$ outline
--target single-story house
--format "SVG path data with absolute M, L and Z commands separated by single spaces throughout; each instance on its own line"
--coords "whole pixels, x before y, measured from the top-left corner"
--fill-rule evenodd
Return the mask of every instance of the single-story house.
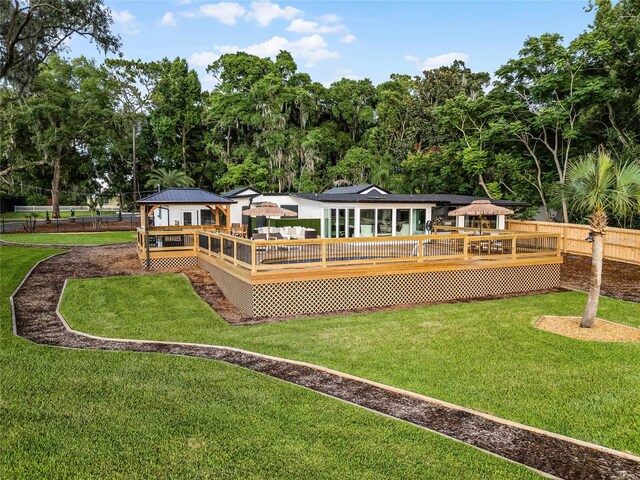
M 320 227 L 320 236 L 326 238 L 373 237 L 411 235 L 424 235 L 430 222 L 437 224 L 461 227 L 477 227 L 478 218 L 452 217 L 448 215 L 450 211 L 482 198 L 463 195 L 429 194 L 395 194 L 373 184 L 331 188 L 323 193 L 282 193 L 278 194 L 262 193 L 248 187 L 238 188 L 220 195 L 235 201 L 231 208 L 231 222 L 247 224 L 249 219 L 242 215 L 242 211 L 257 203 L 272 202 L 283 208 L 297 212 L 297 218 L 303 220 L 317 220 Z M 505 218 L 501 215 L 485 218 L 487 228 L 505 229 Z M 528 203 L 505 200 L 489 199 L 494 204 L 510 208 L 527 207 Z M 294 219 L 288 219 L 290 224 Z

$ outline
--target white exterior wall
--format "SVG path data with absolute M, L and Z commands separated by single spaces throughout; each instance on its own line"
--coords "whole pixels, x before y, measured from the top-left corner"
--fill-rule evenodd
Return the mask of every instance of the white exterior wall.
M 156 227 L 161 226 L 175 226 L 177 221 L 178 221 L 177 225 L 184 226 L 183 219 L 183 212 L 191 212 L 192 218 L 192 225 L 200 225 L 200 210 L 208 208 L 202 205 L 197 205 L 181 204 L 179 205 L 169 205 L 159 206 L 153 211 L 154 224 Z

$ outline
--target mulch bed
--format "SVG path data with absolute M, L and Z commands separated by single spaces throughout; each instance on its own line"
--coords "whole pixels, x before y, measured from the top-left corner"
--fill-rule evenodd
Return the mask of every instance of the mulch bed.
M 623 324 L 597 319 L 593 327 L 589 328 L 580 328 L 582 317 L 554 316 L 541 316 L 534 324 L 535 328 L 580 340 L 604 342 L 640 342 L 640 329 Z
M 97 230 L 94 226 L 92 222 L 76 222 L 72 223 L 67 220 L 61 221 L 59 223 L 54 220 L 49 224 L 44 221 L 39 220 L 36 224 L 34 232 L 28 232 L 23 228 L 4 233 L 7 235 L 14 233 L 57 233 L 96 232 L 123 231 L 135 231 L 139 225 L 139 218 L 132 221 L 125 217 L 122 221 L 112 220 L 101 222 Z
M 640 265 L 608 260 L 604 260 L 603 264 L 601 292 L 604 296 L 626 300 L 640 302 Z M 574 255 L 565 255 L 561 271 L 561 286 L 565 288 L 584 291 L 588 292 L 591 266 L 591 257 Z
M 54 257 L 41 263 L 26 280 L 14 298 L 17 334 L 37 343 L 72 348 L 164 353 L 191 356 L 223 361 L 269 375 L 435 431 L 511 460 L 558 477 L 569 479 L 589 479 L 640 478 L 640 462 L 515 426 L 505 424 L 471 413 L 381 388 L 364 382 L 281 360 L 269 359 L 256 354 L 218 347 L 89 338 L 66 330 L 55 311 L 65 278 L 78 277 L 94 277 L 138 273 L 142 271 L 133 249 L 124 249 L 120 246 L 104 247 L 75 247 L 68 253 Z M 210 285 L 208 280 L 199 287 L 213 296 L 216 292 L 205 285 Z

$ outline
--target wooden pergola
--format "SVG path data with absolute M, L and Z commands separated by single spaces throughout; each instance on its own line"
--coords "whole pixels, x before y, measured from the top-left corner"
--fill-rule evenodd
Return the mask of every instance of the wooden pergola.
M 137 202 L 140 208 L 141 226 L 145 231 L 149 230 L 149 224 L 148 220 L 158 208 L 173 206 L 191 206 L 205 208 L 211 211 L 215 219 L 215 224 L 220 230 L 221 222 L 221 215 L 224 215 L 225 220 L 224 230 L 229 234 L 231 233 L 230 210 L 230 205 L 236 202 L 225 197 L 219 196 L 201 189 L 193 188 L 171 188 L 155 193 L 142 199 Z M 165 229 L 172 227 L 158 227 Z

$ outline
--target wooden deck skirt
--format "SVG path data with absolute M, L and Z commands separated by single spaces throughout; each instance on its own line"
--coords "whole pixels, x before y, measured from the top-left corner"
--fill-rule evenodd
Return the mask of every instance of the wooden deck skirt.
M 198 265 L 209 272 L 227 298 L 246 315 L 256 317 L 280 317 L 329 312 L 476 298 L 549 289 L 559 287 L 562 258 L 557 250 L 557 237 L 553 236 L 531 243 L 531 237 L 499 236 L 473 245 L 480 240 L 453 235 L 446 238 L 447 244 L 452 247 L 449 253 L 439 243 L 444 239 L 397 237 L 392 240 L 367 241 L 350 239 L 346 248 L 344 239 L 318 239 L 301 243 L 279 241 L 281 248 L 263 247 L 264 243 L 235 238 L 220 234 L 196 232 L 190 246 L 170 246 L 179 250 L 165 251 L 156 246 L 151 256 L 151 267 Z M 143 248 L 138 248 L 141 259 L 145 259 Z M 391 258 L 380 258 L 381 252 L 386 252 Z M 356 251 L 364 252 L 360 258 L 354 255 Z M 460 252 L 455 248 L 458 244 L 464 246 Z M 304 261 L 301 252 L 306 252 Z

